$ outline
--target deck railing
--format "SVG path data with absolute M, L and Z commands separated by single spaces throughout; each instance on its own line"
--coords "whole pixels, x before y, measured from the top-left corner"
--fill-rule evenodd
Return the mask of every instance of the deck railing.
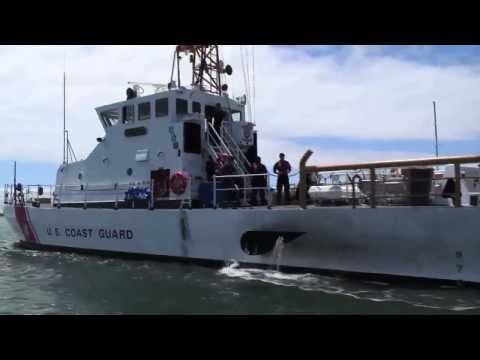
M 4 204 L 13 204 L 16 202 L 23 204 L 30 204 L 38 202 L 43 203 L 47 202 L 51 202 L 51 198 L 53 197 L 55 185 L 41 185 L 37 184 L 33 185 L 22 185 L 22 191 L 15 191 L 13 184 L 4 184 Z
M 148 207 L 153 208 L 156 200 L 154 192 L 154 180 L 141 182 L 104 184 L 103 185 L 97 184 L 93 185 L 88 183 L 71 185 L 22 185 L 22 190 L 15 191 L 14 185 L 8 184 L 4 185 L 4 204 L 16 204 L 23 205 L 30 204 L 35 205 L 37 204 L 48 203 L 53 206 L 60 207 L 64 204 L 72 204 L 83 205 L 84 209 L 93 203 L 113 203 L 114 208 L 118 208 L 120 203 L 133 199 L 127 199 L 126 194 L 129 190 L 138 189 L 148 195 L 144 200 L 148 200 Z M 180 200 L 182 205 L 191 206 L 192 196 L 192 178 L 190 175 L 187 180 L 187 186 L 183 195 L 175 198 L 168 196 L 163 200 Z M 42 195 L 39 194 L 39 188 L 42 188 Z M 138 201 L 143 199 L 136 198 L 132 201 Z
M 314 172 L 316 173 L 340 171 L 354 171 L 363 170 L 368 172 L 368 182 L 370 186 L 368 193 L 368 202 L 370 207 L 375 208 L 377 205 L 377 200 L 383 196 L 377 194 L 378 186 L 381 181 L 378 177 L 378 169 L 400 168 L 420 166 L 454 165 L 454 180 L 453 205 L 456 207 L 461 207 L 461 179 L 466 179 L 461 174 L 461 165 L 464 164 L 480 163 L 480 155 L 445 157 L 405 160 L 384 161 L 363 163 L 320 166 L 307 166 L 306 163 L 313 153 L 310 149 L 303 156 L 300 161 L 299 204 L 302 208 L 306 208 L 307 202 L 307 175 Z M 414 198 L 417 195 L 407 195 Z M 433 178 L 433 182 L 438 180 Z M 351 187 L 355 190 L 355 185 Z M 356 202 L 353 201 L 354 207 Z
M 270 182 L 268 174 L 242 174 L 240 175 L 223 175 L 219 176 L 215 175 L 213 177 L 213 205 L 215 209 L 217 206 L 217 192 L 229 192 L 233 194 L 242 194 L 243 205 L 245 206 L 248 205 L 247 193 L 253 190 L 261 190 L 265 191 L 266 195 L 267 205 L 270 206 L 272 202 L 271 197 L 271 193 Z M 266 177 L 267 185 L 264 187 L 258 187 L 248 186 L 249 181 L 247 180 L 254 177 Z M 234 188 L 218 187 L 219 181 L 226 180 L 224 179 L 241 180 L 243 185 L 244 186 L 239 187 L 236 183 Z

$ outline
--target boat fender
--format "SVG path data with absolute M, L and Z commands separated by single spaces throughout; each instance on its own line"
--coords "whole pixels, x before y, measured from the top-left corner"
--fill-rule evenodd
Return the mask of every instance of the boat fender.
M 186 189 L 187 185 L 187 177 L 183 172 L 179 171 L 176 171 L 172 176 L 170 180 L 170 185 L 172 190 L 176 195 L 180 195 L 184 193 Z

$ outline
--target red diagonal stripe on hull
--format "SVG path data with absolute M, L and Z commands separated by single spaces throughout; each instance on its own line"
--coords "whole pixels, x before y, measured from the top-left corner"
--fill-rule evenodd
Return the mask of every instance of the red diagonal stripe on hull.
M 15 209 L 15 215 L 17 222 L 23 233 L 26 241 L 28 242 L 37 243 L 37 240 L 33 231 L 31 225 L 28 220 L 27 211 L 27 209 L 23 206 L 16 206 Z

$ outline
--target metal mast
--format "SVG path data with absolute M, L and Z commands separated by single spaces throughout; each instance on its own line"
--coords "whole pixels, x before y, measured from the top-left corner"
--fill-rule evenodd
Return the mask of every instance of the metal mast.
M 63 74 L 63 164 L 65 164 L 67 160 L 66 157 L 66 145 L 67 147 L 66 140 L 66 89 L 66 82 L 65 71 Z
M 230 65 L 224 66 L 223 62 L 220 58 L 218 45 L 178 45 L 175 52 L 177 63 L 177 79 L 179 87 L 181 83 L 179 67 L 179 63 L 181 58 L 180 53 L 184 53 L 189 55 L 189 59 L 192 66 L 192 86 L 196 87 L 203 91 L 209 92 L 214 94 L 221 95 L 228 90 L 228 86 L 226 84 L 222 84 L 221 75 L 225 73 L 228 75 L 232 75 L 232 68 Z M 172 78 L 174 72 L 172 67 Z
M 14 188 L 13 195 L 14 199 L 14 203 L 15 207 L 17 203 L 17 198 L 16 193 L 17 189 L 16 178 L 16 161 L 14 161 Z
M 434 123 L 435 137 L 435 153 L 437 158 L 439 156 L 438 147 L 438 137 L 437 126 L 436 109 L 436 103 L 437 102 L 433 101 Z

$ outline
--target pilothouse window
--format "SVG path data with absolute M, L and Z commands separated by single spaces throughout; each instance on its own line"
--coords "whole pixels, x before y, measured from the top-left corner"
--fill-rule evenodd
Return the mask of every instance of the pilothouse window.
M 201 104 L 198 102 L 193 102 L 192 105 L 192 112 L 195 113 L 201 113 Z
M 176 113 L 179 114 L 187 114 L 188 112 L 188 101 L 184 99 L 176 99 Z
M 138 120 L 146 120 L 150 118 L 151 111 L 150 102 L 146 102 L 148 103 L 142 103 L 138 105 Z
M 106 127 L 114 126 L 117 125 L 120 119 L 120 113 L 119 109 L 115 109 L 113 110 L 108 110 L 101 113 L 101 117 L 102 121 Z
M 205 107 L 205 117 L 208 119 L 214 118 L 213 117 L 215 113 L 215 107 L 213 106 L 208 105 L 206 106 Z
M 168 98 L 165 98 L 161 99 L 157 99 L 155 102 L 155 116 L 157 117 L 161 117 L 168 116 L 169 111 L 168 102 Z
M 123 106 L 123 111 L 122 117 L 124 125 L 125 124 L 134 122 L 135 114 L 135 109 L 134 105 Z

